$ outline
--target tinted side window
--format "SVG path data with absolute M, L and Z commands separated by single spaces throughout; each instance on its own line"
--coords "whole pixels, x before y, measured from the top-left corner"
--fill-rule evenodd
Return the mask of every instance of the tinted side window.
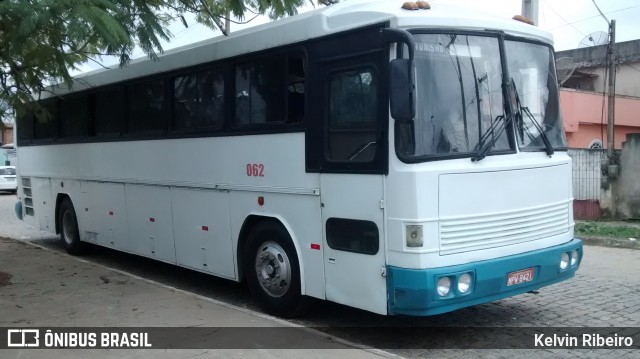
M 202 71 L 200 72 L 178 77 L 173 80 L 174 94 L 174 129 L 212 128 L 219 129 L 223 127 L 224 121 L 224 77 L 222 72 L 208 71 Z
M 121 133 L 124 114 L 124 93 L 121 87 L 114 89 L 110 89 L 97 92 L 94 95 L 94 107 L 95 129 L 97 135 L 113 135 Z
M 345 251 L 372 255 L 377 253 L 379 248 L 379 232 L 377 226 L 374 222 L 361 220 L 338 218 L 329 218 L 326 222 L 326 233 L 328 245 L 333 249 Z
M 224 124 L 224 106 L 225 102 L 224 95 L 224 73 L 219 71 L 206 71 L 198 73 L 198 93 L 199 97 L 198 116 L 198 125 L 202 127 L 207 127 L 222 128 Z
M 56 99 L 48 99 L 41 102 L 39 108 L 35 109 L 34 134 L 34 139 L 51 139 L 57 137 L 58 108 Z
M 80 95 L 63 98 L 60 102 L 60 136 L 63 138 L 79 137 L 84 135 L 84 131 L 87 118 L 87 99 L 86 95 Z
M 161 80 L 152 80 L 128 86 L 127 90 L 128 108 L 128 132 L 137 132 L 160 131 L 164 129 L 164 116 L 163 112 L 164 92 L 164 82 Z
M 305 116 L 305 67 L 303 55 L 297 54 L 289 56 L 288 62 L 287 87 L 287 123 L 298 123 L 303 121 Z
M 26 110 L 17 116 L 17 129 L 18 145 L 31 141 L 33 138 L 33 122 L 34 118 L 32 110 Z
M 235 84 L 235 125 L 248 125 L 281 122 L 286 121 L 287 67 L 286 56 L 273 56 L 242 64 L 236 65 Z
M 174 127 L 178 129 L 193 128 L 197 122 L 197 106 L 198 102 L 197 87 L 197 76 L 194 74 L 178 77 L 174 79 Z
M 376 146 L 377 92 L 377 77 L 373 68 L 368 67 L 358 69 L 335 72 L 330 75 L 329 82 L 328 140 L 327 159 L 337 161 L 345 161 L 366 162 L 374 160 Z

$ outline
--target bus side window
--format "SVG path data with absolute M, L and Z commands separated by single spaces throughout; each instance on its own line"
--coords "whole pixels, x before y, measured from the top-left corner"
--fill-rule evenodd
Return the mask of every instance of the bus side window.
M 288 92 L 287 105 L 287 123 L 299 123 L 304 120 L 305 110 L 305 76 L 304 61 L 302 55 L 290 55 L 288 61 L 288 84 L 287 88 Z
M 335 72 L 330 75 L 329 82 L 328 140 L 327 159 L 337 161 L 370 162 L 375 158 L 376 141 L 377 75 L 372 67 L 362 67 L 364 68 Z
M 272 123 L 284 123 L 286 119 L 286 103 L 287 77 L 286 58 L 280 55 L 264 57 L 236 66 L 235 83 L 235 125 L 239 126 Z
M 117 136 L 121 134 L 124 114 L 124 92 L 122 86 L 115 87 L 98 91 L 94 94 L 93 107 L 93 112 L 95 131 L 96 136 Z
M 127 130 L 132 133 L 141 132 L 158 131 L 163 130 L 164 126 L 163 106 L 164 100 L 164 81 L 154 79 L 128 86 L 127 91 L 128 100 L 127 117 L 128 125 Z
M 86 94 L 80 94 L 64 97 L 60 102 L 60 112 L 59 110 L 60 118 L 59 120 L 60 124 L 60 138 L 71 138 L 85 136 L 85 124 L 87 121 L 88 102 Z
M 56 98 L 49 98 L 40 102 L 40 107 L 36 108 L 33 134 L 33 138 L 37 140 L 49 139 L 53 139 L 57 137 L 57 126 L 59 114 L 58 113 L 58 102 Z
M 189 128 L 194 128 L 197 121 L 197 97 L 198 99 L 196 80 L 196 73 L 188 75 L 174 78 L 173 84 L 174 90 L 174 112 L 173 116 L 174 120 L 174 127 L 178 129 Z
M 224 105 L 225 101 L 224 96 L 224 73 L 221 71 L 205 71 L 198 73 L 198 122 L 199 126 L 217 129 L 222 129 L 224 126 Z
M 218 130 L 224 127 L 224 80 L 223 71 L 205 70 L 173 78 L 174 95 L 173 102 L 173 128 L 177 130 L 195 129 Z
M 21 109 L 17 116 L 18 128 L 17 134 L 18 138 L 17 137 L 18 142 L 16 143 L 19 145 L 30 143 L 33 139 L 33 135 L 34 117 L 33 109 L 28 108 L 26 109 Z

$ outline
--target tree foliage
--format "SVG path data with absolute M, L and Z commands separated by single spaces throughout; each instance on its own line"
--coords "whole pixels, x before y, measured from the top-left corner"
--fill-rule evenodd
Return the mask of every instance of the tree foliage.
M 128 63 L 135 47 L 139 47 L 153 60 L 162 52 L 161 41 L 169 41 L 172 36 L 167 25 L 180 17 L 187 26 L 182 14 L 195 13 L 197 21 L 213 29 L 218 29 L 225 33 L 224 22 L 230 15 L 241 20 L 248 14 L 266 14 L 273 18 L 296 14 L 296 7 L 302 5 L 305 0 L 0 0 L 0 114 L 3 120 L 14 110 L 20 112 L 44 91 L 49 84 L 62 83 L 70 87 L 73 81 L 69 73 L 82 64 L 101 56 L 117 56 L 122 67 Z M 318 0 L 321 4 L 335 2 L 332 0 Z

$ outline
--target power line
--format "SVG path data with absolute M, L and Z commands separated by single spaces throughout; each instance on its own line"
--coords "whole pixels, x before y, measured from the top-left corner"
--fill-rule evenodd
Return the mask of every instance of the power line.
M 609 25 L 610 23 L 609 21 L 600 9 L 597 4 L 595 0 L 592 0 L 593 3 L 596 8 L 600 14 L 605 20 Z
M 589 20 L 595 18 L 602 16 L 600 15 L 595 15 L 590 17 L 581 19 L 551 28 L 547 29 L 549 31 L 553 30 L 581 22 Z M 606 14 L 610 14 L 627 10 L 640 7 L 640 5 L 634 5 L 636 6 L 631 6 L 629 7 L 611 11 L 603 13 Z
M 544 3 L 555 13 L 568 25 L 569 25 L 574 28 L 574 29 L 580 33 L 585 37 L 587 37 L 587 35 L 585 34 L 580 30 L 576 27 L 574 26 L 567 20 L 558 12 L 545 1 L 543 0 L 543 4 Z

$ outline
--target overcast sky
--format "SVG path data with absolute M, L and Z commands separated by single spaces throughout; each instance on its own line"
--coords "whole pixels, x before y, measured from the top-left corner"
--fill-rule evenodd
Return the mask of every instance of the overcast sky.
M 577 48 L 582 41 L 594 32 L 608 32 L 608 25 L 598 12 L 592 0 L 539 0 L 539 11 L 538 26 L 552 33 L 554 37 L 556 50 L 563 50 Z M 616 19 L 616 38 L 617 42 L 640 39 L 640 0 L 595 0 L 602 11 L 609 20 Z M 449 2 L 462 5 L 471 8 L 509 18 L 521 12 L 522 0 L 436 0 L 434 5 L 438 2 Z M 212 30 L 188 20 L 189 27 L 185 28 L 179 20 L 170 28 L 174 36 L 170 42 L 163 45 L 165 50 L 220 35 L 219 31 Z M 232 24 L 232 31 L 250 26 L 254 26 L 269 21 L 263 17 L 259 17 L 245 25 Z M 94 63 L 89 63 L 81 69 L 86 71 L 100 67 Z M 109 67 L 117 62 L 113 59 L 104 59 L 103 63 Z M 312 10 L 312 6 L 308 5 L 298 10 L 302 12 Z M 134 53 L 134 58 L 145 55 L 139 50 Z M 602 40 L 606 42 L 606 34 L 602 34 Z M 394 1 L 403 2 L 403 0 L 387 0 Z

